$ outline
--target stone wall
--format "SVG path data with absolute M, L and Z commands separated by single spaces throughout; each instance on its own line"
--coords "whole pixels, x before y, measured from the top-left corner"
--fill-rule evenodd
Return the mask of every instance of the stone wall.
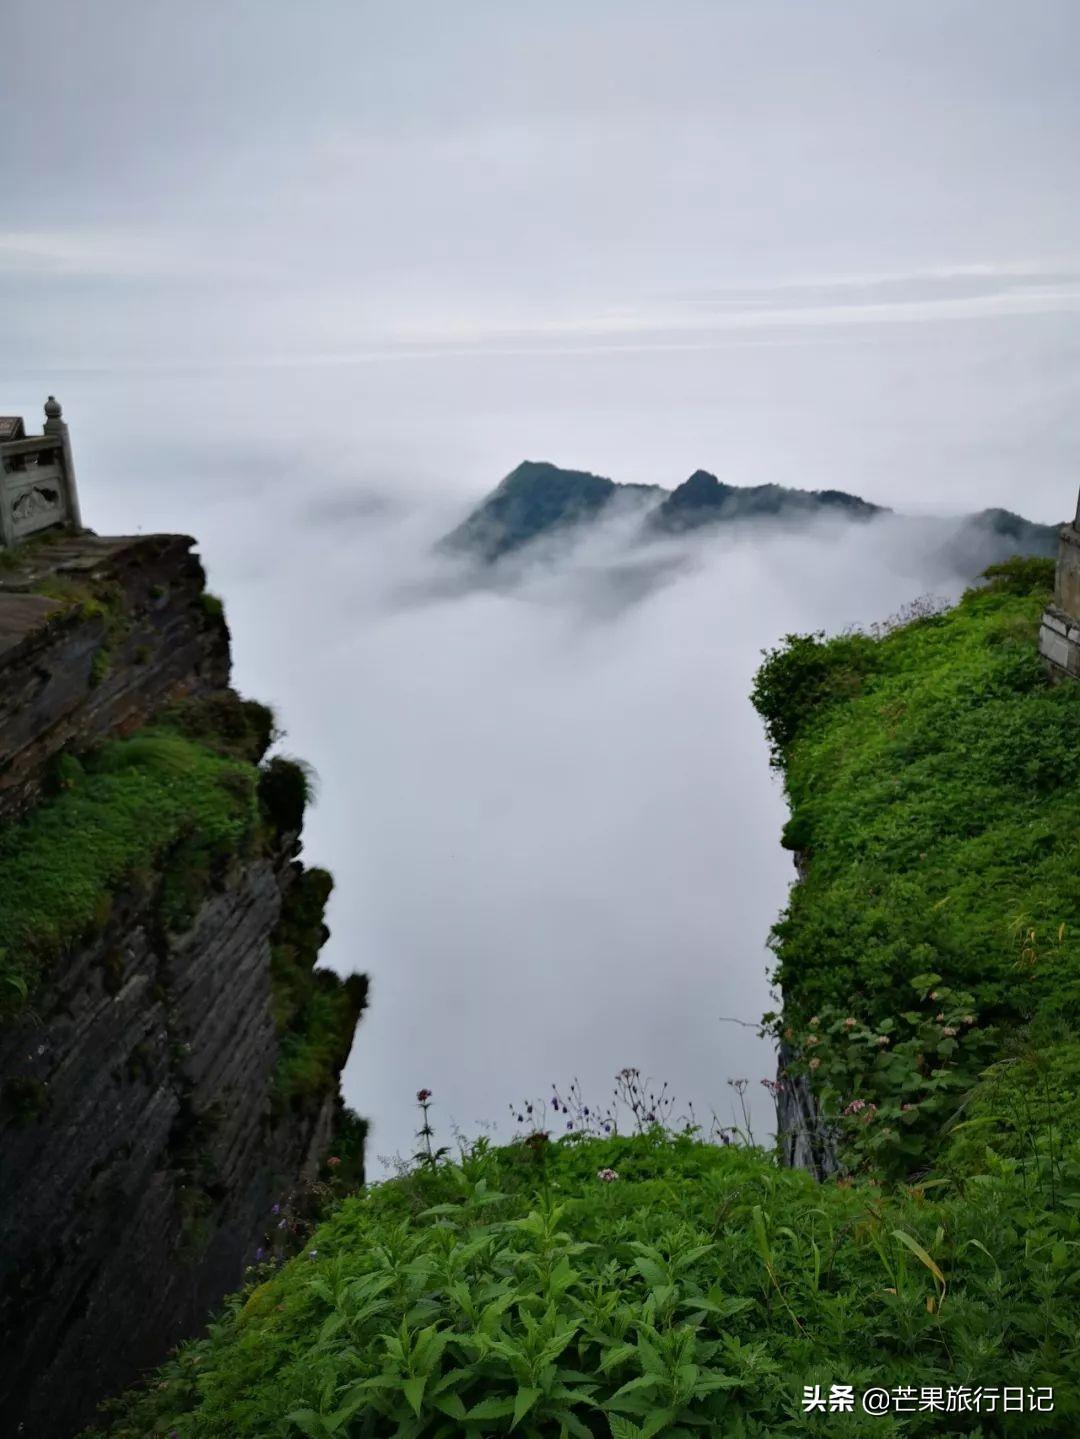
M 1062 527 L 1056 571 L 1054 602 L 1043 612 L 1038 638 L 1039 650 L 1053 672 L 1080 678 L 1080 533 L 1074 523 Z

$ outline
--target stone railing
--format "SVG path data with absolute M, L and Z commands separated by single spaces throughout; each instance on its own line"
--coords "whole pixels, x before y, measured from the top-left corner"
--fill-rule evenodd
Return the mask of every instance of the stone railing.
M 1077 515 L 1073 522 L 1064 526 L 1061 531 L 1053 600 L 1043 613 L 1038 639 L 1039 650 L 1053 675 L 1080 677 L 1080 501 L 1078 501 Z
M 62 417 L 61 405 L 51 395 L 44 406 L 46 418 L 41 435 L 27 435 L 21 417 L 0 417 L 0 548 L 11 548 L 32 534 L 56 526 L 68 526 L 78 531 L 82 528 L 68 428 Z

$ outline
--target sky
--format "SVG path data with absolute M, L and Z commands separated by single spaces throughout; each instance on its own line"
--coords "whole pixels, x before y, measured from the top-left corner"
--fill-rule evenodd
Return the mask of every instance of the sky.
M 60 396 L 73 433 L 85 519 L 101 532 L 165 529 L 194 533 L 232 622 L 238 686 L 277 705 L 290 749 L 311 759 L 322 778 L 306 851 L 337 874 L 327 962 L 370 970 L 374 997 L 346 1078 L 350 1101 L 375 1118 L 375 1149 L 407 1148 L 411 1092 L 425 1084 L 462 1125 L 502 1118 L 509 1102 L 580 1072 L 597 1086 L 621 1064 L 641 1064 L 723 1108 L 728 1077 L 767 1072 L 769 1056 L 721 1013 L 754 1020 L 767 1000 L 765 933 L 785 899 L 791 864 L 775 842 L 785 813 L 746 694 L 758 652 L 788 630 L 879 619 L 940 575 L 888 529 L 867 547 L 824 533 L 693 553 L 675 581 L 629 603 L 609 564 L 612 537 L 501 592 L 464 587 L 430 560 L 427 545 L 524 457 L 672 487 L 700 466 L 733 483 L 843 488 L 906 512 L 957 514 L 997 504 L 1049 523 L 1072 512 L 1080 464 L 1080 86 L 1080 11 L 1071 0 L 867 0 L 857 7 L 790 0 L 494 4 L 111 0 L 99 6 L 7 0 L 0 105 L 0 411 L 38 420 L 46 393 Z

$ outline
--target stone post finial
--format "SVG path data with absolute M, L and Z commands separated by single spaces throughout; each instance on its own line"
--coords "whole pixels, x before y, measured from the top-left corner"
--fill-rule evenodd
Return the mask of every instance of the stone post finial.
M 55 396 L 49 395 L 45 403 L 44 412 L 46 417 L 43 427 L 44 433 L 59 438 L 61 445 L 69 522 L 77 533 L 82 531 L 82 523 L 74 470 L 69 429 L 62 417 L 62 408 Z

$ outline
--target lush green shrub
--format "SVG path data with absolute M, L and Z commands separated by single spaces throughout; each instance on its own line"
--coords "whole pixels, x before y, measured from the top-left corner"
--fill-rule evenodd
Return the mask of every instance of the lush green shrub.
M 1054 585 L 1055 563 L 1053 559 L 1032 556 L 1024 557 L 1017 556 L 1009 560 L 992 565 L 985 570 L 985 577 L 993 588 L 1021 596 L 1035 594 L 1041 598 L 1045 597 Z
M 896 1012 L 870 1026 L 851 1013 L 827 1006 L 809 1019 L 805 1032 L 797 1033 L 789 1026 L 783 1035 L 798 1057 L 789 1062 L 783 1084 L 801 1074 L 809 1074 L 822 1116 L 850 1166 L 860 1166 L 892 1179 L 902 1179 L 923 1167 L 941 1133 L 955 1120 L 975 1074 L 1000 1054 L 1000 1031 L 979 1023 L 971 993 L 951 990 L 936 974 L 914 976 L 906 996 L 897 995 Z
M 665 1436 L 870 1432 L 865 1414 L 806 1416 L 802 1407 L 804 1385 L 927 1386 L 1054 1386 L 1054 1413 L 1022 1416 L 1024 1433 L 1070 1434 L 1080 1422 L 1075 1383 L 1080 1367 L 1080 1220 L 1071 1201 L 1049 1211 L 1008 1172 L 971 1181 L 964 1196 L 935 1200 L 930 1187 L 889 1194 L 869 1183 L 816 1185 L 801 1172 L 779 1170 L 762 1152 L 714 1146 L 654 1131 L 633 1138 L 529 1140 L 494 1151 L 478 1144 L 459 1164 L 431 1164 L 347 1200 L 283 1269 L 260 1271 L 205 1338 L 184 1347 L 144 1390 L 121 1401 L 108 1432 L 116 1439 L 175 1433 L 182 1439 L 366 1439 L 370 1436 L 484 1436 L 516 1432 L 530 1439 Z M 1011 1418 L 935 1413 L 869 1421 L 882 1434 L 1003 1434 Z M 1076 1156 L 1069 1160 L 1067 1200 L 1080 1196 Z
M 273 998 L 273 1012 L 278 1032 L 284 1032 L 303 1005 L 319 952 L 329 935 L 324 919 L 324 910 L 333 886 L 332 875 L 317 867 L 302 869 L 297 866 L 297 872 L 285 892 L 279 920 L 271 939 Z
M 283 834 L 299 832 L 302 827 L 304 811 L 314 792 L 314 778 L 312 768 L 300 760 L 280 755 L 272 758 L 261 772 L 259 782 L 259 798 L 264 815 L 278 833 Z
M 279 1039 L 279 1055 L 274 1084 L 274 1104 L 280 1110 L 320 1100 L 335 1088 L 336 1078 L 348 1056 L 357 1023 L 367 1001 L 367 977 L 354 974 L 343 980 L 332 972 L 313 968 L 329 932 L 324 922 L 324 909 L 334 884 L 330 873 L 318 868 L 298 868 L 286 891 L 279 920 L 271 939 L 272 1008 Z
M 302 1003 L 280 1036 L 278 1064 L 275 1071 L 274 1101 L 277 1108 L 302 1107 L 334 1090 L 337 1077 L 349 1054 L 358 1020 L 366 1004 L 367 980 L 365 976 L 351 975 L 343 979 L 330 970 L 321 969 L 309 974 Z
M 786 751 L 811 720 L 830 704 L 859 692 L 866 676 L 873 668 L 877 658 L 877 649 L 872 639 L 862 634 L 852 634 L 825 641 L 823 631 L 812 634 L 786 636 L 781 646 L 767 652 L 755 679 L 751 700 L 764 719 L 774 765 L 781 766 Z

